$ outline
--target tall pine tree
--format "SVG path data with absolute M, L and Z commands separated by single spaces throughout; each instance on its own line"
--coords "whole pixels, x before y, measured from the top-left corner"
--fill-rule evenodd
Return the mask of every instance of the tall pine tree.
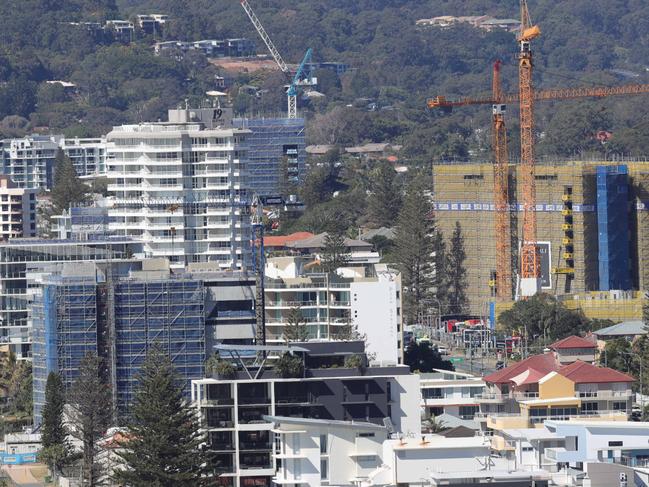
M 404 312 L 408 323 L 414 323 L 420 313 L 424 313 L 429 305 L 432 293 L 434 269 L 433 265 L 434 239 L 435 230 L 431 210 L 431 205 L 426 185 L 427 177 L 415 177 L 407 189 L 404 200 L 397 222 L 395 241 L 395 254 L 398 266 L 402 274 L 404 307 Z
M 65 393 L 63 383 L 59 374 L 54 372 L 50 372 L 47 378 L 45 394 L 45 401 L 42 412 L 42 424 L 41 428 L 42 440 L 42 449 L 39 455 L 40 459 L 47 464 L 54 475 L 60 472 L 70 452 L 70 448 L 67 438 L 67 432 L 64 424 L 64 420 L 63 416 L 65 403 Z
M 467 312 L 468 306 L 468 300 L 466 292 L 468 283 L 467 282 L 466 269 L 464 265 L 466 258 L 466 253 L 464 247 L 464 240 L 460 223 L 456 222 L 455 228 L 451 240 L 450 250 L 448 256 L 448 287 L 449 311 L 458 314 Z
M 206 441 L 199 429 L 195 411 L 186 404 L 171 362 L 159 349 L 155 348 L 148 355 L 138 377 L 138 383 L 128 425 L 127 439 L 123 443 L 119 453 L 125 468 L 115 472 L 115 480 L 121 485 L 167 487 L 201 487 L 215 484 L 215 478 L 209 476 L 209 459 L 200 446 Z
M 82 203 L 87 200 L 89 187 L 79 179 L 71 159 L 59 148 L 56 156 L 55 163 L 54 184 L 51 192 L 51 196 L 55 211 L 58 213 L 69 209 L 70 205 Z
M 395 222 L 398 215 L 401 204 L 401 188 L 394 169 L 387 161 L 382 161 L 373 169 L 370 175 L 371 193 L 368 198 L 368 203 L 369 215 L 372 222 L 378 226 L 391 227 Z
M 302 342 L 307 341 L 309 337 L 306 321 L 299 307 L 294 307 L 289 310 L 287 318 L 287 322 L 284 328 L 283 335 L 284 340 L 288 343 L 291 342 Z
M 97 443 L 105 433 L 111 422 L 113 415 L 112 398 L 110 386 L 105 382 L 105 371 L 102 360 L 95 355 L 89 353 L 81 361 L 78 377 L 73 384 L 68 400 L 70 408 L 70 435 L 81 443 L 82 447 L 83 485 L 87 487 L 94 487 L 100 484 L 101 472 L 101 466 L 97 460 L 99 451 Z

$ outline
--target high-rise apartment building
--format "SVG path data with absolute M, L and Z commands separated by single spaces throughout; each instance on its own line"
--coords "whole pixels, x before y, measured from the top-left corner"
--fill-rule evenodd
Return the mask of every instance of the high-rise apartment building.
M 31 189 L 19 188 L 8 176 L 0 175 L 0 239 L 5 241 L 11 238 L 24 237 L 32 237 L 36 235 L 36 190 Z
M 249 196 L 247 178 L 247 137 L 251 131 L 229 127 L 227 121 L 220 121 L 223 110 L 214 108 L 191 110 L 169 110 L 169 122 L 118 126 L 108 134 L 108 165 L 109 191 L 115 196 L 114 205 L 109 211 L 111 231 L 117 234 L 141 239 L 147 252 L 153 256 L 169 258 L 175 268 L 194 262 L 217 262 L 221 268 L 244 268 L 250 260 L 250 242 Z
M 187 275 L 171 275 L 167 261 L 153 260 L 142 262 L 138 271 L 136 265 L 98 265 L 91 263 L 63 267 L 62 271 L 44 278 L 32 304 L 32 317 L 34 333 L 33 367 L 34 373 L 34 410 L 35 424 L 39 423 L 44 402 L 47 376 L 52 371 L 60 373 L 67 390 L 79 375 L 80 364 L 87 353 L 94 353 L 105 360 L 109 373 L 107 379 L 112 387 L 114 404 L 119 414 L 126 413 L 132 401 L 137 382 L 136 377 L 150 349 L 155 346 L 169 356 L 189 398 L 190 392 L 190 380 L 200 378 L 204 375 L 205 350 L 204 287 L 202 282 Z
M 305 139 L 305 121 L 301 118 L 296 119 L 278 118 L 253 118 L 251 119 L 234 119 L 233 124 L 237 127 L 248 129 L 252 132 L 247 138 L 249 186 L 252 193 L 262 196 L 276 196 L 290 194 L 296 190 L 297 186 L 305 177 L 306 152 Z

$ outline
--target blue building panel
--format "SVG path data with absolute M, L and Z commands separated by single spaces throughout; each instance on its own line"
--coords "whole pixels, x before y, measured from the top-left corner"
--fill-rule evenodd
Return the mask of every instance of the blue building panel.
M 624 165 L 616 166 L 598 166 L 596 175 L 597 181 L 597 208 L 599 283 L 599 289 L 603 291 L 614 290 L 631 290 L 630 260 L 630 236 L 628 211 L 629 207 L 629 187 L 628 168 Z

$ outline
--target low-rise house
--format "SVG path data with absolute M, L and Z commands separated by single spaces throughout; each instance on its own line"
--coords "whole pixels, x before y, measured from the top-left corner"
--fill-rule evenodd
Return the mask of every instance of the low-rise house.
M 556 360 L 562 365 L 570 364 L 578 360 L 585 362 L 594 363 L 597 347 L 594 341 L 584 338 L 576 336 L 569 336 L 550 345 L 550 349 L 554 352 Z
M 33 463 L 37 461 L 37 456 L 38 452 L 41 448 L 41 433 L 33 433 L 29 431 L 10 433 L 5 433 L 3 442 L 0 445 L 0 465 L 4 464 L 7 465 L 29 463 Z
M 500 430 L 510 428 L 527 428 L 542 424 L 547 419 L 559 419 L 581 417 L 627 421 L 631 408 L 633 395 L 631 387 L 635 379 L 628 375 L 606 367 L 599 367 L 579 360 L 563 366 L 553 351 L 543 354 L 534 356 L 485 377 L 487 392 L 479 399 L 480 407 L 479 417 L 486 420 L 486 428 L 493 430 Z
M 619 338 L 625 338 L 629 340 L 632 340 L 640 336 L 645 336 L 648 332 L 645 323 L 641 320 L 631 320 L 622 322 L 616 324 L 593 332 L 596 337 L 600 340 L 611 340 Z
M 360 158 L 377 160 L 378 159 L 383 159 L 400 150 L 402 146 L 385 143 L 369 143 L 359 146 L 349 147 L 345 149 L 346 153 Z

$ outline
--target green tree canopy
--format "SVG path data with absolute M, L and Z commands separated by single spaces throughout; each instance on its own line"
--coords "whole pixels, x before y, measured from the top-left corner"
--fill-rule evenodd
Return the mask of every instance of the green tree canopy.
M 455 370 L 453 365 L 450 361 L 444 360 L 437 350 L 433 349 L 428 342 L 417 343 L 413 341 L 406 348 L 404 355 L 404 363 L 409 366 L 412 372 L 418 371 L 424 373 L 432 372 L 434 369 Z
M 81 448 L 84 485 L 91 487 L 99 486 L 102 475 L 102 466 L 98 459 L 99 448 L 97 442 L 105 433 L 113 418 L 113 408 L 111 390 L 105 379 L 105 368 L 103 360 L 92 354 L 88 354 L 82 359 L 79 370 L 79 375 L 73 384 L 68 399 L 70 410 L 70 435 L 81 443 Z
M 541 345 L 548 345 L 552 341 L 572 335 L 577 335 L 590 329 L 590 322 L 582 313 L 568 309 L 553 296 L 546 294 L 538 294 L 525 300 L 517 301 L 511 309 L 502 312 L 498 318 L 499 323 L 510 333 L 516 332 L 522 336 L 527 336 L 529 341 L 540 340 Z
M 309 335 L 308 330 L 306 325 L 306 321 L 299 307 L 294 307 L 289 310 L 287 318 L 287 322 L 284 327 L 283 332 L 283 337 L 286 342 L 303 342 L 309 339 Z
M 425 182 L 428 179 L 416 177 L 407 189 L 403 204 L 397 220 L 395 243 L 395 257 L 399 268 L 402 274 L 404 305 L 404 311 L 409 323 L 413 323 L 419 313 L 425 311 L 432 295 L 432 289 L 434 282 L 434 273 L 433 260 L 435 227 L 430 213 L 431 207 Z

